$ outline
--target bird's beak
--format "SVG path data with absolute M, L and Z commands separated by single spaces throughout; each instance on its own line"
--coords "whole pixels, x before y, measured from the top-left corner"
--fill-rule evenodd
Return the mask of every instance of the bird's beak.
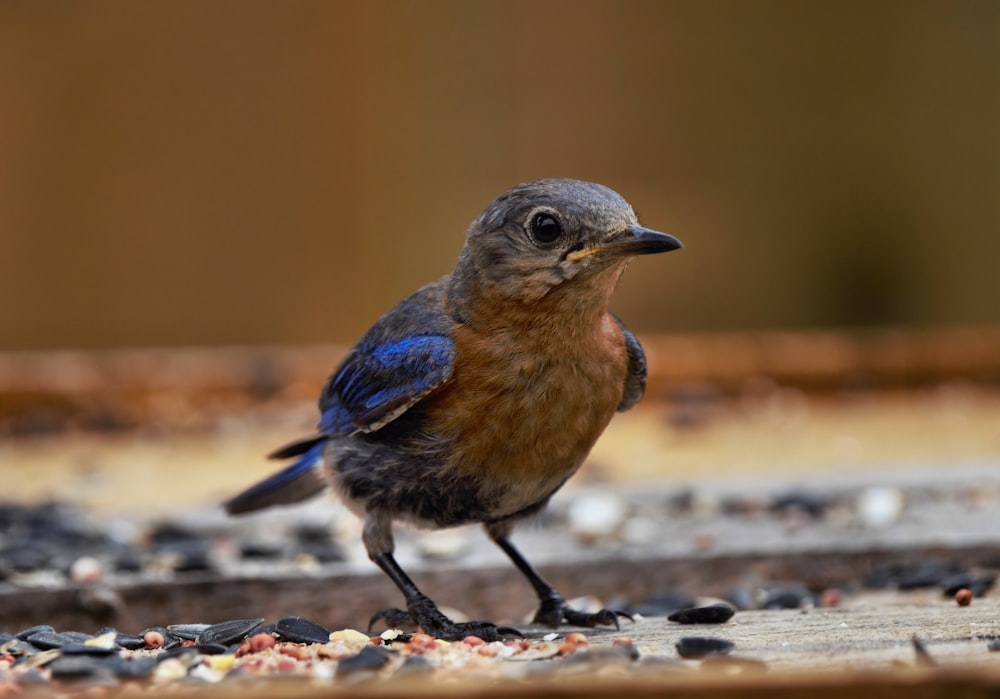
M 642 227 L 638 225 L 630 225 L 611 239 L 567 253 L 566 259 L 570 261 L 576 261 L 595 255 L 605 258 L 641 255 L 660 253 L 675 250 L 683 247 L 681 241 L 670 235 Z

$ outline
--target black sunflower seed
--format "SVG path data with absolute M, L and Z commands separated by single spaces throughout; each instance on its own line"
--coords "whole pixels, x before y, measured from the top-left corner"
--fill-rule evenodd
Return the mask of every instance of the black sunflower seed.
M 156 658 L 150 657 L 135 657 L 127 658 L 117 657 L 112 666 L 115 675 L 122 679 L 135 679 L 144 678 L 150 675 L 155 669 L 158 663 Z
M 47 630 L 41 630 L 26 637 L 24 640 L 37 648 L 44 650 L 55 649 L 63 647 L 72 641 L 63 634 Z
M 173 624 L 166 627 L 167 634 L 186 640 L 196 640 L 209 628 L 210 624 L 198 623 L 192 623 L 190 624 Z
M 991 573 L 984 573 L 964 572 L 949 576 L 942 581 L 941 585 L 945 596 L 952 597 L 961 589 L 968 589 L 973 592 L 974 596 L 979 597 L 983 596 L 994 584 L 997 576 Z
M 43 631 L 53 633 L 55 633 L 55 629 L 49 625 L 37 625 L 22 630 L 15 633 L 13 636 L 21 640 L 25 640 L 30 636 Z
M 71 642 L 63 646 L 59 649 L 64 656 L 71 655 L 105 656 L 117 654 L 118 650 L 112 647 L 107 647 L 95 645 L 89 645 L 82 643 Z
M 208 626 L 195 640 L 200 644 L 214 644 L 227 645 L 240 640 L 261 626 L 263 619 L 242 619 L 226 621 Z
M 78 643 L 83 643 L 91 640 L 95 638 L 93 635 L 77 631 L 65 631 L 60 634 L 65 638 L 67 642 Z
M 726 622 L 734 615 L 735 611 L 730 605 L 720 603 L 699 607 L 693 607 L 680 610 L 668 616 L 668 620 L 682 624 L 718 624 Z
M 393 653 L 384 647 L 371 645 L 363 648 L 357 655 L 342 659 L 338 664 L 335 675 L 339 679 L 357 672 L 370 671 L 376 671 L 390 662 Z
M 298 643 L 328 643 L 330 635 L 330 631 L 320 625 L 301 617 L 285 617 L 275 622 L 275 631 L 286 640 Z
M 216 643 L 201 643 L 193 646 L 201 655 L 219 655 L 227 653 L 229 650 L 229 646 Z
M 111 676 L 113 671 L 110 665 L 104 662 L 104 658 L 84 655 L 80 656 L 60 656 L 47 665 L 53 679 L 69 680 Z
M 19 673 L 16 677 L 16 682 L 20 685 L 34 685 L 47 683 L 48 679 L 36 668 L 31 668 Z
M 175 647 L 160 653 L 153 657 L 159 663 L 172 658 L 181 658 L 187 661 L 189 666 L 195 664 L 199 661 L 200 654 L 198 650 L 197 646 L 175 646 Z
M 702 637 L 683 637 L 675 645 L 677 652 L 682 658 L 691 659 L 698 659 L 713 655 L 726 655 L 734 649 L 735 644 L 725 639 Z
M 799 609 L 817 605 L 815 595 L 803 585 L 788 585 L 771 588 L 767 592 L 767 596 L 761 606 L 762 609 L 770 610 L 783 609 Z
M 433 671 L 433 666 L 423 655 L 408 655 L 396 674 L 410 674 L 415 675 L 429 673 Z
M 0 645 L 0 652 L 12 656 L 16 659 L 24 658 L 36 655 L 40 652 L 38 648 L 25 641 L 13 639 Z
M 124 633 L 117 633 L 115 640 L 116 644 L 123 648 L 130 650 L 136 650 L 144 648 L 146 647 L 145 641 L 142 636 L 138 636 Z

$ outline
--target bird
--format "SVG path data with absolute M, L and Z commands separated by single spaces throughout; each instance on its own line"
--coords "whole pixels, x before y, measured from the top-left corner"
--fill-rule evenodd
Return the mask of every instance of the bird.
M 630 410 L 644 395 L 647 371 L 644 348 L 607 306 L 628 262 L 635 257 L 681 249 L 682 243 L 674 236 L 643 227 L 625 198 L 604 185 L 572 179 L 541 179 L 517 185 L 496 198 L 470 225 L 454 271 L 418 289 L 385 314 L 356 343 L 329 378 L 318 400 L 320 417 L 315 435 L 278 449 L 269 456 L 294 462 L 223 504 L 230 516 L 300 502 L 330 488 L 363 520 L 362 540 L 369 557 L 392 581 L 405 598 L 405 607 L 376 610 L 368 625 L 412 623 L 431 636 L 447 640 L 476 636 L 488 641 L 523 635 L 518 629 L 488 621 L 452 621 L 412 580 L 394 558 L 393 522 L 401 521 L 432 529 L 479 523 L 527 580 L 539 598 L 533 622 L 550 626 L 619 626 L 620 610 L 586 612 L 572 608 L 515 547 L 510 538 L 515 524 L 540 512 L 580 466 L 615 413 Z

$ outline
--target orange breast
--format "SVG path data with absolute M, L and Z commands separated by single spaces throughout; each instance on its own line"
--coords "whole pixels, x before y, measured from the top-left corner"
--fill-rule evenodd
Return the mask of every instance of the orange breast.
M 610 420 L 622 398 L 627 361 L 623 338 L 617 324 L 606 315 L 590 332 L 567 338 L 554 331 L 516 337 L 502 331 L 482 336 L 460 325 L 455 332 L 456 370 L 452 382 L 434 398 L 427 411 L 429 432 L 445 439 L 452 447 L 446 468 L 458 474 L 478 476 L 483 481 L 482 494 L 500 502 L 498 516 L 514 513 L 548 497 L 579 467 Z

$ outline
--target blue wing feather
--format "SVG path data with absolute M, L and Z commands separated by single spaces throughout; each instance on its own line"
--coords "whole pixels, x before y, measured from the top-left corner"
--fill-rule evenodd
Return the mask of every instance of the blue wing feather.
M 358 432 L 374 432 L 389 423 L 451 378 L 454 369 L 455 349 L 449 334 L 455 321 L 443 310 L 444 280 L 440 280 L 417 291 L 380 319 L 357 344 L 330 378 L 320 397 L 319 406 L 321 414 L 317 435 L 283 447 L 271 455 L 276 458 L 300 457 L 289 467 L 252 487 L 225 504 L 232 515 L 273 505 L 296 502 L 319 492 L 324 486 L 322 474 L 323 453 L 328 439 Z
M 381 425 L 386 418 L 403 411 L 428 392 L 446 381 L 451 375 L 454 363 L 454 347 L 450 338 L 438 335 L 408 336 L 393 342 L 360 349 L 353 353 L 332 379 L 324 395 L 325 403 L 320 429 L 343 430 L 348 420 L 354 429 L 368 431 Z

